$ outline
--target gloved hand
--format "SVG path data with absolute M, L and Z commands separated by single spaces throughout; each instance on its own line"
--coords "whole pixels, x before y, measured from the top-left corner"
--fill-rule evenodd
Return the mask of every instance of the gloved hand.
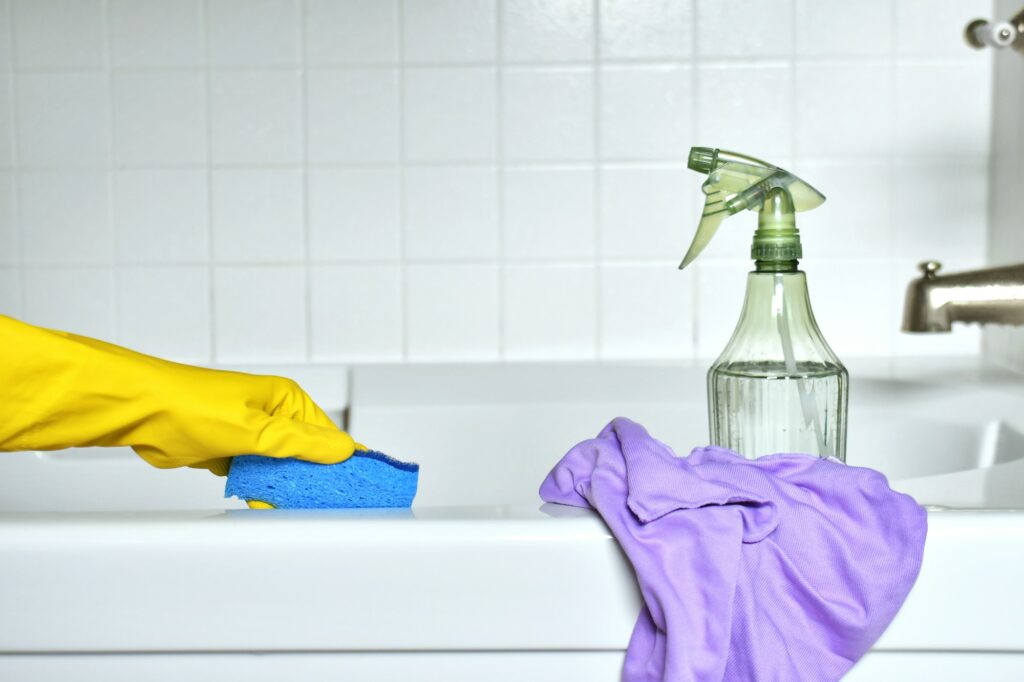
M 321 463 L 335 463 L 349 458 L 355 449 L 366 449 L 337 427 L 296 383 L 286 378 L 207 369 L 170 362 L 94 339 L 36 327 L 0 315 L 0 451 L 47 450 L 87 446 L 131 446 L 144 460 L 159 468 L 187 466 L 207 469 L 224 476 L 235 454 L 258 454 L 273 457 L 293 457 Z

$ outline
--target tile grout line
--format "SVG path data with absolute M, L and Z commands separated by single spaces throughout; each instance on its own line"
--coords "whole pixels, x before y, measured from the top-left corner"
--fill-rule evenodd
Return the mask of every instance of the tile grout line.
M 213 73 L 210 67 L 211 59 L 209 32 L 209 4 L 204 0 L 200 5 L 200 36 L 202 45 L 204 62 L 203 69 L 204 73 L 206 142 L 205 149 L 206 215 L 208 310 L 209 329 L 208 334 L 208 346 L 209 362 L 214 363 L 218 361 L 217 349 L 216 280 L 214 237 L 213 186 L 213 126 L 212 113 Z
M 122 170 L 204 170 L 208 168 L 215 170 L 300 170 L 305 166 L 300 163 L 218 163 L 210 164 L 202 163 L 121 163 L 116 166 Z M 503 164 L 508 170 L 589 170 L 593 168 L 593 159 L 539 159 L 507 161 Z M 686 170 L 687 159 L 682 157 L 668 157 L 657 159 L 613 157 L 604 159 L 602 165 L 609 169 L 649 168 Z M 834 154 L 836 155 L 799 157 L 802 163 L 829 165 L 884 166 L 885 160 L 874 160 L 870 156 Z M 497 169 L 495 161 L 454 160 L 450 161 L 409 161 L 405 164 L 411 168 L 454 168 Z M 915 155 L 909 154 L 900 155 L 899 160 L 905 163 L 916 164 L 945 161 L 952 162 L 976 162 L 980 157 L 975 153 L 952 153 L 938 156 L 930 154 Z M 305 164 L 310 168 L 320 170 L 351 170 L 394 169 L 395 162 L 369 162 L 323 162 Z M 22 164 L 20 169 L 31 172 L 45 172 L 68 170 L 68 166 L 35 164 L 30 165 Z M 106 170 L 107 166 L 94 164 L 70 167 L 71 170 L 82 171 L 90 170 L 99 171 Z
M 309 141 L 309 91 L 307 66 L 306 31 L 308 19 L 308 0 L 299 0 L 297 10 L 299 14 L 298 33 L 301 121 L 302 163 L 301 175 L 302 189 L 301 195 L 302 201 L 303 248 L 304 306 L 305 345 L 304 354 L 307 363 L 313 359 L 313 280 L 311 262 L 311 233 L 309 200 L 310 202 Z
M 789 60 L 785 57 L 768 56 L 763 58 L 740 56 L 715 56 L 701 61 L 702 66 L 725 69 L 742 68 L 773 68 Z M 886 62 L 887 58 L 876 54 L 820 55 L 795 55 L 796 63 L 811 63 L 817 65 L 849 65 L 880 64 Z M 601 62 L 617 67 L 674 68 L 691 64 L 690 58 L 661 57 L 657 58 L 639 58 L 609 57 Z M 539 60 L 506 60 L 506 67 L 519 69 L 572 69 L 583 70 L 593 65 L 592 59 Z M 494 61 L 452 61 L 406 63 L 408 70 L 455 70 L 493 67 Z M 910 55 L 899 57 L 901 63 L 916 66 L 947 66 L 973 63 L 973 58 L 958 56 L 925 56 Z M 384 70 L 395 68 L 394 62 L 353 62 L 313 64 L 309 71 Z M 204 72 L 205 66 L 171 66 L 127 65 L 110 68 L 113 73 L 134 73 L 143 72 L 170 73 Z M 48 67 L 26 67 L 18 70 L 29 75 L 103 73 L 104 68 Z M 259 70 L 271 72 L 286 72 L 295 69 L 294 65 L 264 64 L 258 66 Z M 218 70 L 228 72 L 245 72 L 257 67 L 250 65 L 217 65 Z M 14 69 L 0 69 L 1 75 Z
M 894 128 L 889 131 L 890 137 L 886 157 L 887 172 L 889 180 L 887 189 L 889 193 L 887 210 L 886 251 L 888 263 L 886 269 L 886 291 L 893 291 L 896 283 L 895 266 L 895 230 L 894 230 L 896 211 L 892 189 L 896 171 L 896 156 L 894 134 Z M 887 59 L 889 75 L 888 94 L 888 110 L 890 125 L 894 127 L 898 124 L 899 109 L 897 99 L 899 90 L 897 82 L 898 72 L 896 65 L 896 50 L 898 23 L 896 4 L 892 3 L 889 9 L 890 25 L 893 29 L 890 34 Z M 890 358 L 896 355 L 900 331 L 894 325 L 890 326 L 888 343 Z M 894 320 L 892 296 L 886 296 L 886 305 L 885 320 Z
M 702 133 L 699 129 L 698 92 L 699 87 L 698 50 L 697 40 L 699 41 L 697 0 L 691 0 L 691 8 L 693 19 L 691 23 L 691 94 L 690 101 L 691 131 L 692 139 L 696 140 L 697 136 Z M 691 334 L 691 349 L 689 355 L 690 359 L 698 357 L 700 335 L 702 327 L 699 313 L 700 309 L 699 272 L 701 265 L 696 265 L 689 274 L 692 282 L 690 302 Z M 703 208 L 698 196 L 695 206 L 703 213 Z M 699 144 L 707 144 L 706 141 Z
M 21 162 L 19 129 L 21 124 L 18 109 L 19 76 L 20 70 L 15 68 L 16 62 L 16 33 L 14 3 L 7 3 L 7 35 L 11 51 L 10 100 L 9 110 L 11 118 L 11 126 L 12 174 L 11 185 L 13 208 L 13 218 L 15 222 L 16 255 L 19 316 L 27 319 L 28 305 L 25 248 L 26 236 L 22 216 L 21 185 Z
M 504 134 L 505 124 L 504 110 L 505 100 L 504 24 L 504 16 L 505 0 L 497 0 L 496 5 L 495 37 L 496 43 L 496 66 L 495 70 L 496 104 L 495 112 L 496 122 L 496 167 L 497 253 L 497 352 L 499 360 L 505 360 L 507 356 L 506 263 L 505 242 L 506 228 L 506 208 L 505 185 L 506 179 Z
M 103 58 L 105 66 L 104 73 L 107 90 L 106 96 L 107 112 L 107 167 L 105 171 L 105 184 L 107 204 L 106 232 L 110 240 L 109 255 L 111 262 L 111 271 L 106 279 L 108 286 L 112 284 L 111 299 L 108 305 L 108 313 L 112 315 L 113 326 L 112 330 L 115 342 L 121 343 L 123 331 L 121 303 L 121 285 L 123 280 L 118 263 L 118 232 L 116 224 L 116 209 L 114 195 L 114 185 L 116 168 L 114 136 L 115 132 L 114 115 L 114 76 L 112 68 L 112 58 L 110 8 L 109 0 L 101 0 L 103 43 Z
M 406 70 L 404 40 L 404 0 L 397 0 L 394 5 L 396 13 L 397 86 L 398 106 L 398 129 L 397 133 L 398 151 L 397 197 L 398 205 L 398 260 L 400 323 L 400 361 L 408 361 L 410 357 L 410 325 L 409 284 L 410 276 L 407 258 L 406 230 L 407 226 L 406 175 L 406 117 L 405 104 Z
M 593 253 L 594 273 L 594 295 L 595 307 L 593 356 L 599 359 L 605 356 L 604 321 L 602 302 L 604 291 L 603 263 L 605 259 L 604 236 L 604 223 L 602 215 L 602 194 L 604 185 L 601 136 L 602 132 L 602 105 L 603 89 L 601 85 L 603 70 L 601 50 L 601 0 L 592 0 L 591 34 L 593 39 L 592 54 L 592 134 L 593 154 L 592 158 L 593 224 L 594 249 Z

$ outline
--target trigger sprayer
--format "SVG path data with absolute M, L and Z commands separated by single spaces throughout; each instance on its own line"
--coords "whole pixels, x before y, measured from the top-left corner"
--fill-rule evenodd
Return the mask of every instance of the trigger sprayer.
M 804 273 L 796 268 L 803 252 L 794 214 L 821 206 L 826 197 L 794 174 L 753 157 L 717 149 L 694 147 L 689 153 L 688 168 L 708 176 L 701 188 L 706 197 L 699 226 L 679 269 L 689 266 L 705 249 L 725 219 L 746 209 L 759 212 L 750 252 L 756 268 L 748 274 L 746 294 L 740 318 L 728 344 L 708 372 L 710 441 L 750 457 L 779 452 L 802 452 L 845 459 L 848 373 L 822 336 L 812 312 Z

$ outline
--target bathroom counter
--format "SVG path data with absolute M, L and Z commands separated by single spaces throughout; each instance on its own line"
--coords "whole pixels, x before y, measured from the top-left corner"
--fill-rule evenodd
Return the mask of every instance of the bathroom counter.
M 541 505 L 536 492 L 542 478 L 567 449 L 619 415 L 632 417 L 682 454 L 706 440 L 705 362 L 682 363 L 547 363 L 304 368 L 303 383 L 363 441 L 393 456 L 421 463 L 420 490 L 412 511 L 246 511 L 238 500 L 223 500 L 223 480 L 198 470 L 154 470 L 125 448 L 13 454 L 0 457 L 0 679 L 60 680 L 87 675 L 92 679 L 172 681 L 240 677 L 256 682 L 290 677 L 310 682 L 344 679 L 415 679 L 428 669 L 433 679 L 551 682 L 614 682 L 640 605 L 631 569 L 600 519 L 587 510 Z M 1024 680 L 1024 470 L 1024 378 L 972 358 L 852 361 L 848 460 L 885 471 L 892 485 L 929 506 L 929 533 L 921 576 L 894 623 L 847 679 Z M 285 366 L 267 371 L 296 375 Z
M 630 568 L 600 519 L 590 511 L 557 506 L 513 507 L 495 506 L 408 511 L 268 512 L 229 511 L 67 514 L 0 514 L 0 652 L 207 651 L 623 650 L 638 613 L 639 599 Z M 1024 511 L 930 511 L 929 534 L 921 576 L 902 610 L 875 650 L 959 650 L 1024 652 L 1024 595 L 1017 567 L 1024 565 Z

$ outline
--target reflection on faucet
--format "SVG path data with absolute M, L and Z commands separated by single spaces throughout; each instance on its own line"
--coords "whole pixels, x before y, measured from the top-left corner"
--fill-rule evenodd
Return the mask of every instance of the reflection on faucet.
M 907 332 L 949 332 L 954 321 L 1016 325 L 1024 325 L 1024 264 L 989 268 L 944 275 L 937 275 L 942 265 L 934 260 L 920 264 L 922 276 L 908 284 L 905 302 L 902 329 Z

